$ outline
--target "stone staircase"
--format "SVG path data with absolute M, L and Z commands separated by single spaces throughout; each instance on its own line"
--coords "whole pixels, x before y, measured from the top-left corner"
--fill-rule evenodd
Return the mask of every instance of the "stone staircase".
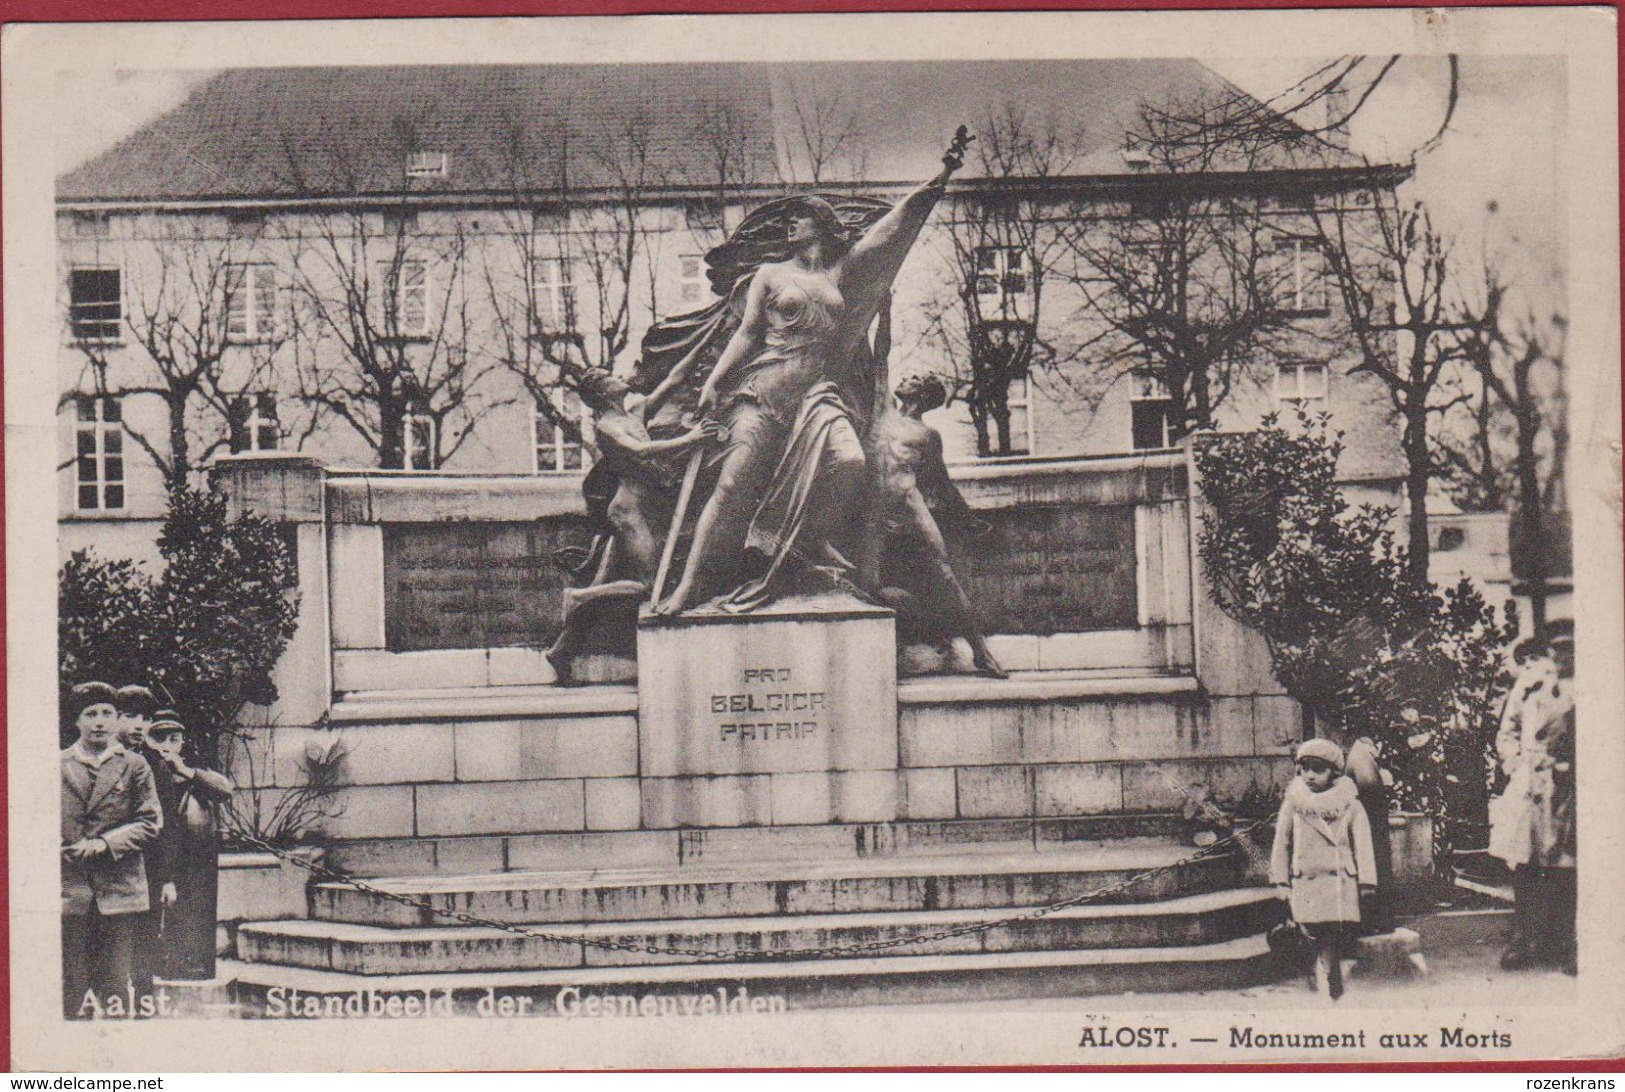
M 1243 886 L 1241 863 L 1230 854 L 1191 859 L 1198 851 L 1169 837 L 1139 836 L 1047 848 L 807 861 L 733 861 L 644 868 L 405 876 L 366 882 L 412 901 L 410 906 L 349 883 L 321 883 L 311 889 L 311 919 L 243 924 L 237 932 L 238 961 L 229 965 L 236 998 L 247 1015 L 279 1013 L 296 990 L 303 1005 L 342 1005 L 357 995 L 431 996 L 462 1012 L 508 997 L 527 1014 L 554 1015 L 587 996 L 676 997 L 706 994 L 782 998 L 787 1008 L 946 1002 L 1246 986 L 1276 973 L 1263 934 L 1282 912 L 1268 889 Z M 460 922 L 435 911 L 452 911 L 545 935 L 532 935 Z M 1040 908 L 1098 893 L 1098 897 L 1035 917 Z

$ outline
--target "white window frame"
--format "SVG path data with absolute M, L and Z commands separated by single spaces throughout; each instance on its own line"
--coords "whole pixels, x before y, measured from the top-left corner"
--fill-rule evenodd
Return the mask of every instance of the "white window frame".
M 594 420 L 590 411 L 575 392 L 562 389 L 548 391 L 547 401 L 560 416 L 568 416 L 575 413 L 578 423 L 580 441 L 571 441 L 563 428 L 550 418 L 539 402 L 532 407 L 532 438 L 533 470 L 537 475 L 574 474 L 585 472 L 593 463 L 591 445 L 595 441 Z M 578 450 L 580 464 L 579 468 L 566 467 L 566 454 Z M 544 452 L 548 454 L 551 466 L 544 465 Z
M 1301 405 L 1317 401 L 1326 401 L 1329 391 L 1329 369 L 1325 363 L 1313 361 L 1295 361 L 1278 364 L 1275 375 L 1274 396 L 1277 402 Z M 1306 390 L 1306 375 L 1316 372 L 1320 375 L 1318 381 L 1311 388 Z
M 407 178 L 447 177 L 448 172 L 448 156 L 444 151 L 422 150 L 409 153 L 405 171 Z
M 1012 417 L 1018 409 L 1022 413 L 1026 426 L 1023 431 L 1025 442 L 1024 450 L 1012 453 L 1012 455 L 1033 455 L 1036 450 L 1036 430 L 1032 402 L 1032 384 L 1029 376 L 1021 375 L 1011 380 L 1006 399 L 1006 406 Z M 1016 439 L 1016 431 L 1013 427 L 1011 431 L 1013 444 Z
M 1012 245 L 977 246 L 973 254 L 974 267 L 973 272 L 975 294 L 980 298 L 979 311 L 984 319 L 1030 319 L 1032 310 L 1033 272 L 1031 257 L 1024 247 Z M 1010 280 L 1015 277 L 1021 278 L 1021 288 L 1010 289 Z M 990 286 L 984 288 L 984 278 L 991 281 Z
M 414 426 L 423 426 L 427 433 L 425 445 L 426 462 L 434 463 L 437 449 L 437 428 L 435 419 L 426 413 L 414 411 L 410 411 L 404 415 L 402 423 L 403 435 L 402 451 L 403 469 L 422 471 L 438 469 L 431 465 L 418 466 L 413 454 L 417 446 L 414 442 Z
M 279 290 L 275 267 L 267 263 L 235 263 L 228 269 L 227 335 L 238 343 L 270 340 L 277 335 Z
M 680 302 L 684 304 L 701 304 L 707 302 L 713 295 L 708 276 L 704 254 L 684 254 L 679 256 Z
M 430 296 L 431 276 L 428 262 L 420 259 L 403 259 L 398 263 L 387 261 L 381 263 L 386 303 L 393 304 L 395 329 L 388 330 L 389 314 L 381 316 L 387 335 L 405 338 L 419 338 L 428 336 L 430 331 Z M 414 295 L 418 296 L 419 308 L 416 322 L 409 322 L 411 300 Z M 411 283 L 415 271 L 419 282 Z
M 1161 403 L 1166 407 L 1162 417 L 1162 443 L 1155 448 L 1150 448 L 1134 446 L 1134 450 L 1152 450 L 1165 449 L 1171 446 L 1171 427 L 1167 409 L 1171 409 L 1172 397 L 1165 380 L 1150 370 L 1140 370 L 1131 374 L 1132 388 L 1130 394 L 1130 405 L 1146 403 Z M 1131 447 L 1134 438 L 1131 434 Z M 1132 427 L 1132 413 L 1131 409 L 1131 431 Z
M 1279 281 L 1276 287 L 1279 309 L 1284 313 L 1312 315 L 1325 314 L 1330 308 L 1329 276 L 1325 254 L 1318 241 L 1300 236 L 1281 236 L 1274 245 L 1274 265 Z
M 122 267 L 116 264 L 91 264 L 74 264 L 69 270 L 69 333 L 73 342 L 87 344 L 122 344 L 126 308 L 124 299 L 125 283 Z M 118 273 L 119 281 L 118 300 L 80 303 L 73 298 L 73 284 L 75 273 Z M 81 320 L 86 324 L 110 325 L 116 328 L 113 333 L 94 336 L 81 336 L 79 330 Z M 95 308 L 104 308 L 116 305 L 116 315 L 111 318 L 104 317 L 80 319 L 80 311 Z
M 244 441 L 240 452 L 279 452 L 282 436 L 280 422 L 275 410 L 277 398 L 274 391 L 246 391 L 240 395 L 249 411 L 241 420 Z M 268 402 L 273 411 L 269 417 L 262 413 L 262 406 Z
M 1152 371 L 1137 371 L 1132 374 L 1133 390 L 1130 401 L 1171 401 L 1171 395 L 1164 379 Z
M 127 505 L 126 454 L 123 439 L 122 406 L 117 399 L 106 395 L 78 398 L 75 408 L 74 507 L 81 512 L 122 511 Z M 84 459 L 90 459 L 94 477 L 88 480 L 80 476 Z M 80 454 L 80 443 L 83 436 L 91 437 L 91 451 Z M 118 473 L 116 477 L 109 473 L 110 459 L 119 459 Z M 87 488 L 93 491 L 94 504 L 84 504 L 84 492 Z M 115 488 L 119 491 L 116 504 L 109 501 L 109 492 Z M 91 407 L 91 416 L 88 420 L 82 416 L 87 405 Z M 107 409 L 116 405 L 119 412 L 110 416 Z
M 574 261 L 565 256 L 538 258 L 533 271 L 534 281 L 531 287 L 533 312 L 539 327 L 536 333 L 550 333 L 568 331 L 571 327 L 571 314 L 579 310 Z

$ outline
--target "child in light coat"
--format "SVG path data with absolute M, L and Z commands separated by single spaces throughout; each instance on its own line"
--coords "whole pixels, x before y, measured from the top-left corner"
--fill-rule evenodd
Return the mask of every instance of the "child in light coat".
M 1369 820 L 1358 800 L 1355 784 L 1343 774 L 1344 758 L 1342 750 L 1328 739 L 1307 740 L 1296 752 L 1297 776 L 1288 786 L 1279 815 L 1271 861 L 1271 880 L 1282 897 L 1289 900 L 1292 916 L 1316 943 L 1315 982 L 1335 1000 L 1343 993 L 1341 957 L 1357 936 L 1360 922 L 1360 896 L 1375 891 L 1377 874 Z

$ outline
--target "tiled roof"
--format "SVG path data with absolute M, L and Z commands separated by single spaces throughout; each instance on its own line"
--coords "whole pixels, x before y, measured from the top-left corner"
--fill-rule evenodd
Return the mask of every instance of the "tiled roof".
M 571 187 L 613 186 L 631 161 L 631 137 L 642 140 L 642 185 L 715 186 L 720 153 L 746 158 L 746 169 L 759 183 L 777 184 L 786 154 L 799 167 L 801 120 L 823 114 L 825 141 L 850 116 L 861 139 L 841 149 L 822 181 L 905 181 L 929 176 L 955 127 L 1013 107 L 1033 121 L 1052 118 L 1078 136 L 1070 174 L 1124 175 L 1124 133 L 1137 122 L 1141 105 L 1240 94 L 1212 71 L 1191 60 L 1066 60 L 899 63 L 466 66 L 245 69 L 225 72 L 201 84 L 186 102 L 58 180 L 58 199 L 65 202 L 283 198 L 551 189 L 566 170 Z M 447 177 L 406 179 L 405 160 L 411 150 L 447 153 Z M 965 175 L 976 174 L 973 154 Z

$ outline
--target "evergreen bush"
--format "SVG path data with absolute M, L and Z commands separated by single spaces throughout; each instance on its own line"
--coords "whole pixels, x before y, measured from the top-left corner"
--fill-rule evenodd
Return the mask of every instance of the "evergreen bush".
M 1468 580 L 1442 592 L 1408 573 L 1405 549 L 1394 541 L 1392 509 L 1349 505 L 1336 481 L 1341 436 L 1328 434 L 1328 420 L 1299 414 L 1298 429 L 1287 430 L 1271 415 L 1257 432 L 1203 437 L 1195 457 L 1208 510 L 1202 515 L 1198 549 L 1211 595 L 1228 614 L 1263 634 L 1279 681 L 1316 721 L 1373 739 L 1396 780 L 1394 797 L 1401 808 L 1433 815 L 1438 857 L 1448 854 L 1452 838 L 1450 801 L 1460 796 L 1465 780 L 1482 779 L 1484 749 L 1493 745 L 1496 708 L 1509 680 L 1503 669 L 1503 650 L 1515 635 Z
M 295 632 L 298 606 L 296 561 L 291 543 L 280 526 L 254 515 L 228 520 L 224 498 L 207 490 L 173 489 L 157 544 L 163 567 L 156 573 L 128 560 L 102 558 L 89 549 L 74 552 L 59 576 L 59 676 L 63 692 L 80 682 L 96 678 L 116 686 L 137 683 L 151 687 L 161 703 L 175 709 L 186 724 L 193 758 L 212 768 L 218 766 L 220 737 L 236 731 L 240 713 L 248 703 L 269 704 L 277 696 L 271 672 Z

